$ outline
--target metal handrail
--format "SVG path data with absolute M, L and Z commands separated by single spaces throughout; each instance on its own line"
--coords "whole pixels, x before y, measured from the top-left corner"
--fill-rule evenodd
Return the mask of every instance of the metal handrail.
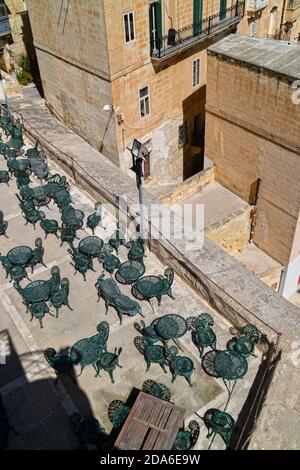
M 160 58 L 166 56 L 174 51 L 174 49 L 186 45 L 191 44 L 203 37 L 208 36 L 216 30 L 223 26 L 229 25 L 238 19 L 243 17 L 245 4 L 244 0 L 241 1 L 237 0 L 236 4 L 223 11 L 219 11 L 207 17 L 200 21 L 181 28 L 177 30 L 173 29 L 170 29 L 168 34 L 158 38 L 150 40 L 150 53 L 153 58 Z

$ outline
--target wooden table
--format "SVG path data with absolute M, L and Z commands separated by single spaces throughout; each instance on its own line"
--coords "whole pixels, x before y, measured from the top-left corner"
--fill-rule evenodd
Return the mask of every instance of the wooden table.
M 170 450 L 175 440 L 178 430 L 184 426 L 184 419 L 185 409 L 168 402 L 162 400 L 146 393 L 140 392 L 125 422 L 115 443 L 115 448 L 127 450 Z

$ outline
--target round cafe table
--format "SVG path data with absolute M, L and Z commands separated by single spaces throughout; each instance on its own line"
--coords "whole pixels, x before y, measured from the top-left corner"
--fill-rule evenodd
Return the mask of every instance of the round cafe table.
M 244 377 L 248 369 L 248 363 L 244 356 L 240 353 L 236 351 L 232 350 L 225 350 L 221 351 L 218 351 L 214 359 L 214 368 L 219 377 L 226 380 L 235 380 Z
M 188 323 L 184 318 L 179 315 L 175 314 L 169 314 L 163 316 L 158 319 L 155 325 L 155 329 L 158 335 L 167 340 L 180 338 L 187 332 L 188 328 Z
M 10 262 L 15 265 L 26 265 L 31 258 L 33 254 L 33 252 L 31 248 L 27 246 L 20 246 L 13 248 L 7 253 L 7 257 Z
M 90 236 L 81 240 L 78 246 L 80 252 L 85 255 L 91 257 L 97 257 L 101 252 L 103 245 L 103 240 L 96 236 Z
M 48 300 L 51 294 L 52 290 L 52 286 L 51 282 L 42 280 L 38 280 L 30 283 L 24 288 L 22 292 L 22 296 L 25 300 L 26 301 L 30 303 L 34 303 L 43 302 Z
M 165 291 L 165 284 L 164 279 L 161 278 L 157 276 L 149 275 L 151 276 L 145 276 L 141 278 L 136 282 L 135 286 L 135 290 L 137 290 L 139 294 L 140 294 L 146 299 L 150 299 L 154 297 L 162 295 Z
M 130 261 L 127 261 L 121 264 L 118 269 L 115 275 L 116 280 L 122 284 L 133 284 L 143 275 L 145 271 L 145 267 L 141 262 L 134 260 Z
M 173 340 L 177 347 L 182 350 L 179 343 L 177 339 L 185 335 L 188 329 L 188 323 L 184 318 L 179 315 L 175 314 L 169 314 L 161 317 L 155 322 L 154 328 L 157 334 L 162 338 L 166 340 Z

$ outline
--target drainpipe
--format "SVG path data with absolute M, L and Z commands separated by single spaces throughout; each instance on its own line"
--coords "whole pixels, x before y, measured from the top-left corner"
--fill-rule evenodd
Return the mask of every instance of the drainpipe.
M 255 195 L 254 206 L 251 212 L 250 220 L 251 220 L 250 234 L 249 241 L 251 244 L 253 241 L 254 235 L 254 231 L 257 219 L 257 202 L 258 200 L 259 190 L 261 182 L 261 178 L 258 178 L 257 181 L 256 193 Z
M 285 267 L 283 267 L 281 271 L 280 279 L 279 283 L 278 292 L 281 296 L 283 294 L 284 286 L 285 286 L 285 282 L 287 274 L 287 268 Z
M 280 38 L 281 39 L 282 28 L 285 22 L 284 23 L 284 18 L 286 7 L 287 0 L 283 0 L 282 10 L 281 15 L 280 28 L 279 32 Z

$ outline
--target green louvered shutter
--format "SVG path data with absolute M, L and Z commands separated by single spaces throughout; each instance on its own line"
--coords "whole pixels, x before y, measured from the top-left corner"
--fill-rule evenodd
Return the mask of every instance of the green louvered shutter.
M 193 35 L 198 35 L 201 33 L 202 29 L 202 25 L 203 7 L 203 0 L 194 0 L 193 5 Z
M 150 4 L 149 13 L 150 34 L 151 50 L 156 49 L 160 49 L 161 45 L 162 31 L 162 7 L 161 0 L 156 1 Z
M 226 17 L 227 0 L 220 0 L 220 20 L 224 20 Z

